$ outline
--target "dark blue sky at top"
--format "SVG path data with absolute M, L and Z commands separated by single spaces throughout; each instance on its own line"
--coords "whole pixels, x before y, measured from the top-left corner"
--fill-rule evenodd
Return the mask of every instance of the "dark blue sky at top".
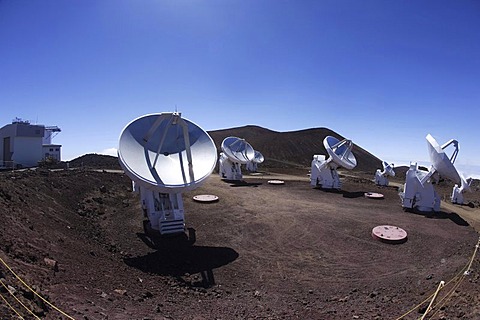
M 117 147 L 120 131 L 131 120 L 146 113 L 179 110 L 186 117 L 208 130 L 255 124 L 277 131 L 286 131 L 317 127 L 328 127 L 349 138 L 378 157 L 393 161 L 424 161 L 428 159 L 425 137 L 430 132 L 441 144 L 451 138 L 458 139 L 462 148 L 457 161 L 478 165 L 478 129 L 480 89 L 480 1 L 140 1 L 24 1 L 2 0 L 0 4 L 0 100 L 2 124 L 8 124 L 15 116 L 46 124 L 57 125 L 63 129 L 54 142 L 63 144 L 64 156 L 70 158 L 89 152 L 98 152 Z

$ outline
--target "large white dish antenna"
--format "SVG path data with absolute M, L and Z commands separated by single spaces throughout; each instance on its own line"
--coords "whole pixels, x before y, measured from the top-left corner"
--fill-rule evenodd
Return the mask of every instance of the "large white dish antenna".
M 327 136 L 323 142 L 327 152 L 332 159 L 336 164 L 349 170 L 353 169 L 357 164 L 356 158 L 351 151 L 353 147 L 353 144 L 351 140 L 343 139 L 345 140 L 340 141 L 336 138 L 332 136 Z
M 264 158 L 263 154 L 258 151 L 255 150 L 254 153 L 254 158 L 252 160 L 253 162 L 258 163 L 262 163 L 264 162 Z
M 255 156 L 255 152 L 252 146 L 247 142 L 243 139 L 236 137 L 227 137 L 222 141 L 221 148 L 223 152 L 228 158 L 232 162 L 241 164 L 245 164 L 249 161 L 253 160 Z
M 459 174 L 457 170 L 454 166 L 454 162 L 458 153 L 458 142 L 452 139 L 446 143 L 441 147 L 434 138 L 429 134 L 426 137 L 428 143 L 428 147 L 430 159 L 433 167 L 441 176 L 446 177 L 450 179 L 456 183 L 460 183 L 461 179 Z M 444 151 L 444 149 L 447 147 L 452 144 L 456 147 L 450 159 Z
M 142 116 L 134 120 L 127 125 L 120 135 L 118 153 L 119 162 L 129 177 L 136 183 L 146 188 L 163 193 L 179 193 L 196 188 L 213 172 L 217 159 L 217 152 L 214 142 L 208 134 L 194 123 L 181 117 L 179 113 L 159 113 Z

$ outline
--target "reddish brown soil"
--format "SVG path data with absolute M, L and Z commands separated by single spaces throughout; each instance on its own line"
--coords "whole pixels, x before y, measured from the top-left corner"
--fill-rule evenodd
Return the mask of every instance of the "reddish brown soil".
M 469 223 L 454 211 L 447 210 L 431 215 L 409 213 L 402 210 L 396 187 L 378 188 L 367 178 L 343 177 L 343 191 L 333 192 L 310 188 L 306 173 L 295 176 L 248 176 L 245 184 L 235 184 L 222 181 L 213 174 L 201 188 L 184 194 L 187 227 L 195 230 L 197 240 L 192 246 L 181 239 L 171 238 L 158 243 L 158 249 L 152 248 L 144 234 L 137 195 L 131 192 L 131 182 L 124 174 L 116 173 L 72 170 L 68 171 L 30 171 L 0 174 L 0 256 L 22 279 L 59 308 L 75 319 L 396 319 L 430 296 L 441 280 L 448 282 L 462 272 L 471 257 L 479 235 Z M 432 319 L 480 319 L 480 263 L 477 255 L 471 271 L 454 289 L 452 281 L 440 293 L 440 299 L 453 289 L 452 294 L 437 307 Z M 35 297 L 0 263 L 0 276 L 4 284 L 15 288 L 17 297 L 42 319 L 67 319 Z M 394 245 L 380 242 L 371 237 L 372 228 L 385 224 L 398 226 L 409 232 L 406 243 Z M 34 319 L 10 295 L 4 288 L 0 286 L 0 294 L 27 319 Z M 216 194 L 220 201 L 208 204 L 193 202 L 192 197 L 197 194 Z M 1 319 L 14 318 L 15 314 L 0 300 Z M 385 200 L 372 200 L 364 197 L 364 192 L 383 192 Z M 205 286 L 201 277 L 211 271 L 216 282 L 211 286 Z M 285 179 L 284 186 L 269 185 L 267 181 L 274 178 Z M 415 319 L 422 315 L 416 309 L 404 319 Z M 57 268 L 46 265 L 45 257 L 58 262 Z M 478 191 L 465 196 L 478 201 Z M 479 214 L 478 208 L 467 208 L 474 213 Z

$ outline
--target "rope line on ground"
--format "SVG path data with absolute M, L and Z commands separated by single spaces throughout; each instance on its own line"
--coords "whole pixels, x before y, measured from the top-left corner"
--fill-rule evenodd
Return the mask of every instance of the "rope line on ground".
M 452 295 L 459 286 L 462 281 L 463 281 L 464 277 L 464 275 L 462 275 L 454 285 L 441 300 L 437 302 L 437 304 L 431 309 L 435 309 L 435 311 L 431 314 L 430 319 L 432 319 L 438 312 L 442 307 L 446 305 L 446 303 L 450 300 Z
M 480 247 L 480 236 L 475 248 L 475 249 L 467 265 L 461 269 L 461 271 L 450 280 L 442 286 L 445 287 L 455 280 L 456 281 L 452 289 L 439 301 L 431 309 L 436 309 L 432 316 L 436 314 L 440 310 L 436 307 L 445 300 L 445 302 L 440 306 L 444 306 L 450 298 L 452 294 L 458 287 L 465 277 L 465 276 L 469 274 L 472 265 L 479 247 Z M 433 297 L 436 293 L 432 293 L 431 295 L 424 300 L 396 319 L 397 320 L 403 319 L 407 315 L 416 310 L 422 305 Z
M 431 301 L 428 306 L 425 312 L 421 318 L 419 319 L 421 320 L 425 319 L 425 318 L 431 309 L 435 299 L 440 291 L 443 287 L 445 284 L 445 282 L 444 281 L 440 281 L 439 285 L 438 285 L 437 289 L 434 294 Z
M 16 314 L 17 314 L 20 319 L 24 320 L 23 316 L 6 300 L 4 296 L 0 293 L 0 296 L 2 299 L 12 311 Z
M 75 319 L 64 312 L 44 298 L 34 290 L 19 277 L 1 257 L 0 256 L 0 261 L 19 281 L 35 295 L 48 305 L 58 312 L 60 313 L 69 319 L 74 320 L 76 320 Z
M 26 310 L 37 319 L 41 320 L 40 319 L 40 318 L 33 313 L 33 311 L 32 311 L 15 296 L 13 292 L 11 292 L 7 286 L 2 282 L 4 281 L 0 281 L 0 282 L 4 288 L 8 291 L 13 298 Z
M 436 308 L 435 312 L 433 313 L 430 319 L 432 319 L 441 308 L 446 305 L 446 304 L 451 298 L 456 289 L 458 288 L 460 284 L 465 278 L 465 277 L 469 275 L 471 270 L 471 267 L 478 251 L 478 249 L 480 246 L 480 236 L 479 239 L 469 263 L 465 270 L 462 274 L 457 282 L 449 292 L 433 307 Z M 439 306 L 439 308 L 436 307 Z M 442 301 L 445 300 L 444 302 Z
M 470 269 L 472 265 L 477 252 L 480 246 L 480 236 L 476 246 L 475 245 L 475 249 L 470 261 L 470 262 L 466 271 L 465 270 L 465 275 L 468 275 L 470 273 Z

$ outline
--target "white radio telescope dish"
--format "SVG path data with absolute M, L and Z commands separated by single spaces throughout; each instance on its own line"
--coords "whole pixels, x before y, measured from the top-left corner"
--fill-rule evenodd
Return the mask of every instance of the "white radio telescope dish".
M 353 169 L 357 165 L 356 159 L 352 152 L 353 144 L 351 140 L 343 139 L 345 140 L 339 141 L 336 137 L 328 136 L 324 139 L 323 143 L 325 147 L 327 152 L 332 159 L 332 161 L 336 163 L 339 167 L 343 167 L 349 170 Z
M 182 192 L 194 189 L 201 185 L 214 169 L 217 157 L 215 144 L 209 135 L 197 125 L 190 121 L 181 117 L 180 113 L 161 113 L 145 115 L 132 121 L 123 129 L 119 140 L 118 157 L 120 164 L 126 173 L 133 181 L 135 190 L 139 192 L 143 209 L 149 220 L 152 229 L 159 230 L 161 234 L 175 233 L 184 231 Z
M 258 164 L 262 163 L 264 162 L 264 158 L 263 154 L 256 150 L 254 152 L 254 158 L 250 161 L 246 163 L 246 167 L 248 171 L 253 173 L 258 171 Z
M 256 163 L 262 163 L 264 162 L 264 158 L 263 154 L 258 151 L 255 150 L 255 152 L 254 159 L 252 161 Z
M 416 209 L 420 211 L 439 211 L 441 200 L 434 188 L 433 183 L 439 182 L 440 176 L 447 178 L 458 184 L 462 182 L 460 176 L 454 165 L 459 150 L 459 146 L 457 140 L 452 139 L 441 146 L 429 133 L 426 137 L 429 154 L 432 165 L 428 171 L 419 170 L 417 163 L 411 163 L 410 167 L 406 174 L 406 180 L 404 186 L 404 190 L 400 195 L 402 199 L 402 206 L 407 209 Z M 449 158 L 445 152 L 445 149 L 452 145 L 454 150 Z
M 236 137 L 227 137 L 222 141 L 221 148 L 223 153 L 233 162 L 244 164 L 251 160 L 255 157 L 255 152 L 253 148 L 246 140 Z
M 394 165 L 393 163 L 390 164 L 385 161 L 382 161 L 383 169 L 383 171 L 379 169 L 378 168 L 375 174 L 375 183 L 380 186 L 388 186 L 389 182 L 388 180 L 388 176 L 392 176 L 393 177 L 395 176 Z
M 336 170 L 339 166 L 349 170 L 353 169 L 357 163 L 355 156 L 352 152 L 353 144 L 351 140 L 344 139 L 340 141 L 336 138 L 332 136 L 326 136 L 323 143 L 330 158 L 326 159 L 324 155 L 314 155 L 312 162 L 310 179 L 312 186 L 320 186 L 326 189 L 341 189 L 341 183 L 338 174 Z
M 252 146 L 248 142 L 243 139 L 236 137 L 227 137 L 222 141 L 221 148 L 222 151 L 220 155 L 219 164 L 219 172 L 220 176 L 224 179 L 231 180 L 241 180 L 243 176 L 241 172 L 241 164 L 246 164 L 250 161 L 255 158 L 255 152 Z
M 457 170 L 454 166 L 454 163 L 458 154 L 459 149 L 457 141 L 452 139 L 443 145 L 441 147 L 434 138 L 429 134 L 426 136 L 429 153 L 430 160 L 432 163 L 432 167 L 442 176 L 451 179 L 453 182 L 458 183 L 461 181 L 460 176 Z M 455 149 L 450 159 L 444 151 L 444 149 L 450 145 L 454 145 Z

